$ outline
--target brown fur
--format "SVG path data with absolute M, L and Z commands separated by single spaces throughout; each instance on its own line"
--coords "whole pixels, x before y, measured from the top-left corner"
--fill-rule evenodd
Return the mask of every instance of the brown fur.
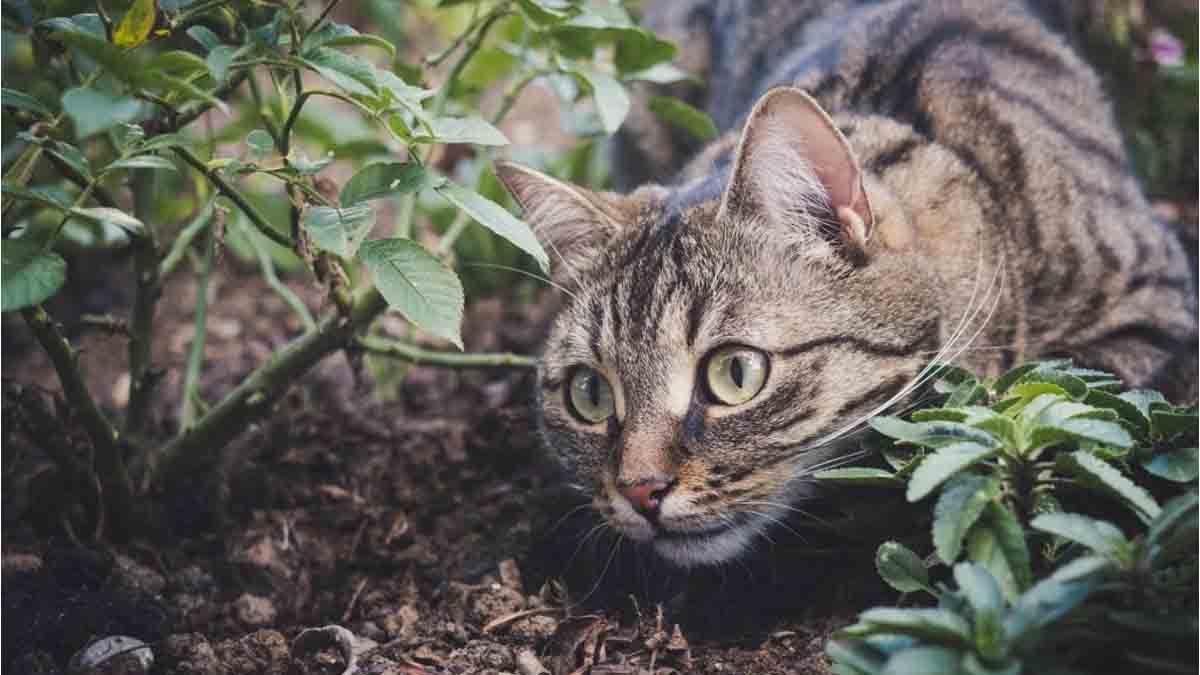
M 591 194 L 510 164 L 499 169 L 558 263 L 555 276 L 572 293 L 550 333 L 542 359 L 540 409 L 544 436 L 580 488 L 595 495 L 614 527 L 683 566 L 720 561 L 739 555 L 755 532 L 813 493 L 807 477 L 818 467 L 846 459 L 845 437 L 888 403 L 894 409 L 935 353 L 990 376 L 1031 357 L 1066 354 L 1089 366 L 1115 371 L 1130 386 L 1167 387 L 1174 396 L 1196 396 L 1196 299 L 1185 252 L 1149 214 L 1097 79 L 1066 42 L 1021 3 L 898 0 L 880 3 L 669 3 L 709 76 L 707 92 L 692 93 L 729 132 L 681 169 L 671 188 L 649 185 L 627 196 Z M 706 356 L 728 344 L 761 350 L 771 361 L 764 390 L 744 405 L 723 407 L 706 398 L 702 381 Z M 597 370 L 613 388 L 616 414 L 603 425 L 583 424 L 564 402 L 563 383 L 573 368 Z M 659 512 L 646 519 L 618 494 L 621 482 L 641 477 L 674 482 Z M 665 144 L 669 136 L 635 117 L 636 137 Z M 671 145 L 646 166 L 659 170 L 679 163 Z M 816 97 L 817 109 L 801 93 L 771 87 L 792 83 Z M 743 105 L 760 99 L 752 115 Z

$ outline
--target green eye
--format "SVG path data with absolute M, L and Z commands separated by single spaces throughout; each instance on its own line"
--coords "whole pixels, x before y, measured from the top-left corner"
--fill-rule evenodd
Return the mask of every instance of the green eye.
M 743 347 L 727 347 L 717 351 L 708 359 L 705 376 L 708 390 L 715 401 L 725 405 L 738 405 L 749 401 L 760 392 L 764 385 L 768 374 L 768 361 L 766 355 L 759 351 Z
M 606 379 L 595 370 L 581 366 L 571 374 L 567 383 L 567 402 L 572 412 L 584 422 L 595 424 L 605 421 L 615 413 L 615 406 L 612 390 Z

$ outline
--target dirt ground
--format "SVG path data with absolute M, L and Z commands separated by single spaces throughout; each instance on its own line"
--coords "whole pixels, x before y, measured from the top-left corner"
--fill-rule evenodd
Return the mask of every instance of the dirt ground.
M 49 362 L 19 321 L 4 318 L 3 661 L 11 673 L 66 673 L 71 656 L 99 637 L 125 636 L 148 643 L 159 673 L 342 673 L 351 661 L 367 674 L 569 672 L 824 673 L 823 641 L 832 629 L 849 622 L 863 603 L 845 601 L 845 592 L 812 594 L 812 582 L 829 579 L 827 564 L 770 571 L 790 599 L 770 607 L 744 601 L 745 575 L 722 570 L 715 576 L 666 574 L 639 552 L 590 531 L 595 522 L 562 493 L 533 436 L 529 408 L 531 375 L 521 371 L 464 372 L 415 368 L 405 377 L 396 400 L 383 403 L 340 354 L 324 361 L 281 400 L 274 415 L 239 438 L 219 478 L 142 497 L 164 514 L 133 541 L 117 546 L 92 542 L 95 525 L 69 510 L 42 444 L 87 448 L 86 435 L 72 422 L 49 437 L 25 434 L 17 398 L 51 401 L 59 387 Z M 227 255 L 212 283 L 209 341 L 201 391 L 212 402 L 301 328 L 257 275 Z M 129 259 L 116 259 L 105 265 L 75 265 L 69 288 L 48 307 L 82 349 L 88 381 L 106 409 L 117 409 L 128 395 L 124 339 L 79 325 L 83 312 L 125 313 Z M 195 287 L 190 275 L 178 275 L 165 287 L 154 346 L 155 364 L 168 370 L 153 400 L 153 433 L 166 439 L 179 404 L 179 376 L 190 340 Z M 545 305 L 523 306 L 497 299 L 474 303 L 465 328 L 469 350 L 535 353 Z M 105 672 L 141 672 L 136 650 L 105 662 Z M 316 311 L 320 289 L 291 282 Z M 870 553 L 863 552 L 857 578 L 870 580 Z M 838 599 L 813 605 L 817 595 Z

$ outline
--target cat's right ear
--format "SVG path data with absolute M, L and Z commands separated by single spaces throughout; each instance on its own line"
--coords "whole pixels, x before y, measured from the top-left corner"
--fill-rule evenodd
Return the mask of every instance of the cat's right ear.
M 498 160 L 495 164 L 496 174 L 521 207 L 539 242 L 551 257 L 555 279 L 561 281 L 570 278 L 574 269 L 597 254 L 623 227 L 621 223 L 629 214 L 624 215 L 620 196 L 596 193 L 561 181 L 519 164 Z

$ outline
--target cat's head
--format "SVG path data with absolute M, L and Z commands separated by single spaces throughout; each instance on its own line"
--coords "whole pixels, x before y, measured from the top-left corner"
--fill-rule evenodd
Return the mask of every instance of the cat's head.
M 936 342 L 936 317 L 927 305 L 929 284 L 907 255 L 876 242 L 872 232 L 886 214 L 887 195 L 876 196 L 844 137 L 812 99 L 796 89 L 780 88 L 768 93 L 754 108 L 733 153 L 713 166 L 711 175 L 674 189 L 648 185 L 628 195 L 590 192 L 510 163 L 498 163 L 498 173 L 520 204 L 556 265 L 555 276 L 569 294 L 550 331 L 540 363 L 538 404 L 543 438 L 607 522 L 627 538 L 647 543 L 664 558 L 684 566 L 721 562 L 739 555 L 769 523 L 780 519 L 812 490 L 811 473 L 845 450 L 828 440 L 866 417 L 914 379 Z

